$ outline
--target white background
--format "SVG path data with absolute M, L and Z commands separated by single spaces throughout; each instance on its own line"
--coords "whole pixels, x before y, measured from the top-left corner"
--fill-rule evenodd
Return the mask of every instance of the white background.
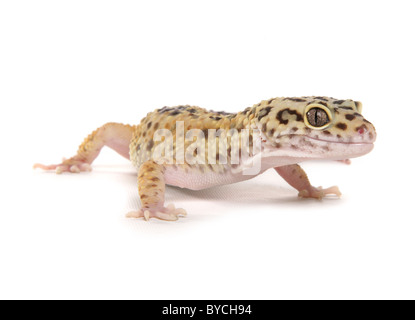
M 1 109 L 0 298 L 30 298 L 223 299 L 358 299 L 415 298 L 413 133 L 414 109 L 414 9 L 411 1 L 83 1 L 2 1 L 0 5 L 0 103 Z M 137 124 L 147 112 L 166 105 L 191 104 L 216 110 L 237 111 L 274 96 L 326 95 L 363 101 L 363 115 L 377 127 L 378 138 L 374 151 L 347 166 L 339 163 L 306 163 L 304 167 L 314 185 L 339 185 L 343 195 L 342 199 L 300 200 L 297 193 L 272 170 L 247 182 L 197 192 L 168 187 L 166 200 L 187 209 L 189 216 L 177 222 L 126 220 L 123 215 L 139 205 L 134 167 L 111 150 L 104 150 L 96 162 L 92 173 L 58 175 L 31 170 L 34 162 L 55 163 L 74 154 L 85 136 L 104 123 L 111 121 Z

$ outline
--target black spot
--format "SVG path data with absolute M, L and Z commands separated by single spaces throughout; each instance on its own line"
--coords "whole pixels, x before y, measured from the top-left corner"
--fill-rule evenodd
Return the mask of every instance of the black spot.
M 323 134 L 327 135 L 331 135 L 331 132 L 327 130 L 325 130 L 324 129 Z
M 347 129 L 347 125 L 344 123 L 340 123 L 336 124 L 336 127 L 342 130 L 346 130 Z
M 159 126 L 159 123 L 155 123 L 154 128 L 154 130 L 157 130 Z
M 318 97 L 314 97 L 314 99 L 322 100 L 327 102 L 328 101 L 325 97 L 321 96 L 316 96 Z
M 222 117 L 216 116 L 217 117 L 213 116 L 208 117 L 213 120 L 214 120 L 218 121 L 222 119 Z
M 361 114 L 357 112 L 353 113 L 354 116 L 360 116 L 361 118 Z
M 163 113 L 168 112 L 174 110 L 174 108 L 165 106 L 166 107 L 164 107 L 158 111 L 160 112 L 158 113 Z
M 149 129 L 151 127 L 152 123 L 151 120 L 147 125 L 147 129 Z
M 232 113 L 227 112 L 223 111 L 215 112 L 217 111 L 210 110 L 209 112 L 224 116 L 232 115 Z
M 297 127 L 293 127 L 291 130 L 293 132 L 295 132 L 299 129 Z
M 179 110 L 175 110 L 169 114 L 172 116 L 173 116 L 177 115 L 181 113 Z
M 346 110 L 354 110 L 354 108 L 345 106 L 342 106 L 338 107 L 338 108 Z
M 275 130 L 273 127 L 270 131 L 269 129 L 268 135 L 272 137 L 274 135 L 275 131 Z
M 354 120 L 356 116 L 351 114 L 347 114 L 345 117 L 346 119 L 350 121 Z
M 281 110 L 277 113 L 276 118 L 279 122 L 283 124 L 287 124 L 288 122 L 288 120 L 284 120 L 282 117 L 285 111 L 291 115 L 296 115 L 296 121 L 303 121 L 303 116 L 296 111 L 288 108 L 285 109 Z
M 209 129 L 206 129 L 202 130 L 202 131 L 205 138 L 206 140 L 208 138 L 208 134 L 209 130 L 208 132 Z
M 289 100 L 295 102 L 306 102 L 307 100 L 300 98 L 285 98 L 282 100 Z
M 195 113 L 197 110 L 193 108 L 192 108 L 188 110 L 188 112 L 193 113 Z
M 345 100 L 336 100 L 332 103 L 335 104 L 341 104 L 345 102 Z
M 265 122 L 262 126 L 262 132 L 266 132 L 267 123 Z
M 241 113 L 246 114 L 250 111 L 250 109 L 252 108 L 248 107 Z
M 327 103 L 323 101 L 319 101 L 318 103 L 324 106 L 328 107 L 328 104 Z
M 263 109 L 259 112 L 258 118 L 258 122 L 259 121 L 264 117 L 268 115 L 272 108 L 273 107 L 268 106 L 270 107 L 267 107 Z
M 151 140 L 150 141 L 147 145 L 147 150 L 149 151 L 153 148 L 154 144 L 154 142 L 155 141 Z
M 270 104 L 276 99 L 274 98 L 269 100 L 268 99 L 268 104 Z

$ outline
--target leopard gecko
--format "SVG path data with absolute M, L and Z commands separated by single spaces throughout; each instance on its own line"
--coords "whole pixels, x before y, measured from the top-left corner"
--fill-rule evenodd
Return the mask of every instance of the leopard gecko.
M 321 199 L 327 195 L 341 196 L 339 189 L 335 186 L 326 189 L 313 187 L 299 164 L 304 161 L 318 159 L 338 160 L 348 163 L 349 159 L 367 154 L 373 149 L 376 133 L 374 126 L 361 115 L 362 103 L 351 99 L 341 100 L 323 96 L 308 96 L 306 97 L 287 97 L 264 100 L 238 113 L 217 112 L 190 105 L 184 105 L 173 107 L 164 107 L 147 114 L 138 125 L 128 125 L 117 123 L 107 123 L 90 134 L 80 146 L 76 155 L 57 164 L 51 165 L 35 164 L 34 168 L 54 170 L 59 174 L 64 172 L 77 173 L 91 170 L 91 165 L 105 145 L 132 162 L 138 173 L 138 193 L 142 207 L 137 211 L 128 213 L 127 217 L 150 219 L 177 220 L 179 216 L 186 216 L 186 211 L 171 204 L 164 206 L 165 184 L 196 190 L 234 183 L 252 178 L 272 168 L 293 187 L 298 190 L 300 197 Z

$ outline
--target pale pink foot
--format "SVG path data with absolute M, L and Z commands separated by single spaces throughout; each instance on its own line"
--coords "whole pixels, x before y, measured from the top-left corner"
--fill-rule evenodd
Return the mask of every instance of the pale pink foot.
M 315 188 L 317 187 L 310 186 L 310 187 L 299 192 L 298 196 L 302 198 L 313 198 L 321 200 L 321 199 L 327 195 L 335 195 L 339 197 L 341 196 L 341 192 L 340 192 L 338 187 L 334 186 L 324 189 L 321 187 Z
M 80 160 L 76 160 L 72 158 L 70 159 L 66 159 L 64 158 L 61 164 L 46 165 L 40 164 L 36 164 L 32 167 L 35 169 L 37 168 L 45 170 L 54 170 L 58 174 L 65 172 L 78 173 L 86 171 L 92 171 L 90 164 L 84 161 Z
M 179 216 L 186 216 L 187 214 L 185 210 L 180 208 L 175 208 L 174 204 L 170 204 L 166 207 L 151 209 L 152 208 L 141 209 L 138 211 L 129 212 L 126 216 L 128 218 L 139 218 L 143 217 L 147 222 L 151 218 L 156 218 L 162 220 L 173 221 L 178 220 Z

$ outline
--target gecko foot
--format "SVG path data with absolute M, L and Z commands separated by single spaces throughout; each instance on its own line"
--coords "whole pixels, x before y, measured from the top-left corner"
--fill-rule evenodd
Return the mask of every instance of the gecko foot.
M 72 159 L 66 159 L 64 158 L 61 164 L 46 165 L 40 164 L 36 164 L 32 167 L 35 169 L 37 168 L 45 170 L 55 170 L 56 174 L 60 174 L 64 172 L 79 173 L 85 171 L 92 171 L 90 164 L 84 161 L 71 158 Z
M 335 195 L 339 197 L 341 196 L 341 192 L 337 186 L 334 186 L 324 189 L 322 187 L 318 187 L 318 188 L 310 186 L 308 189 L 305 189 L 299 192 L 298 196 L 302 198 L 314 198 L 320 200 L 327 195 Z
M 185 210 L 180 208 L 175 208 L 174 204 L 170 204 L 166 207 L 154 209 L 149 208 L 141 209 L 137 211 L 130 212 L 125 216 L 128 218 L 139 218 L 143 217 L 147 222 L 151 218 L 156 218 L 162 220 L 173 221 L 178 220 L 179 216 L 186 216 L 187 214 Z

